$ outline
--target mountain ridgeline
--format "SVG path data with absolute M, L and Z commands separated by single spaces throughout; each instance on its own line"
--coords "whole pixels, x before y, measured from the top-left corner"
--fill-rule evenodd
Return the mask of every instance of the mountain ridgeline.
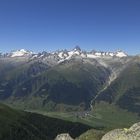
M 128 56 L 125 52 L 119 51 L 114 53 L 110 52 L 100 52 L 92 51 L 90 52 L 82 51 L 78 46 L 71 51 L 64 50 L 51 53 L 44 52 L 35 54 L 35 53 L 28 51 L 22 49 L 17 51 L 0 55 L 0 100 L 5 103 L 22 108 L 27 109 L 42 109 L 48 111 L 56 111 L 60 110 L 65 111 L 76 111 L 91 110 L 92 107 L 103 102 L 109 103 L 126 110 L 140 114 L 140 71 L 140 56 Z

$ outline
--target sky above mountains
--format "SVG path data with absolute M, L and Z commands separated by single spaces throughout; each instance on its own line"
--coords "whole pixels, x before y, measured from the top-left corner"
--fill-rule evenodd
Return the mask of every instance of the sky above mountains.
M 130 54 L 136 54 L 140 53 L 140 0 L 1 0 L 0 3 L 0 51 L 5 52 L 18 49 L 24 48 L 28 50 L 32 50 L 36 52 L 45 50 L 49 51 L 53 51 L 59 49 L 71 49 L 78 44 L 82 49 L 89 50 L 96 49 L 94 50 L 110 51 L 114 51 L 120 49 Z

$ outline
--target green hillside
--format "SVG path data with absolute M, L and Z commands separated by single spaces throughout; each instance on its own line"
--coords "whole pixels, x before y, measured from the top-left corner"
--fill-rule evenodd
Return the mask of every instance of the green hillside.
M 57 134 L 64 133 L 69 133 L 73 138 L 77 137 L 84 132 L 91 128 L 89 126 L 78 123 L 74 123 L 53 118 L 48 117 L 33 113 L 29 113 L 17 110 L 12 109 L 4 105 L 0 104 L 0 140 L 44 140 L 53 140 L 56 136 Z

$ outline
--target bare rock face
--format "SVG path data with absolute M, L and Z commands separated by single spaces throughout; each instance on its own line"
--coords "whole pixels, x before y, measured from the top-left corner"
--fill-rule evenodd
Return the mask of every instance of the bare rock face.
M 72 139 L 70 135 L 66 133 L 58 135 L 57 136 L 55 139 L 56 140 L 75 140 L 73 139 Z
M 119 129 L 113 130 L 104 135 L 101 140 L 140 140 L 140 122 L 133 125 L 133 126 L 128 129 L 124 128 L 125 129 Z

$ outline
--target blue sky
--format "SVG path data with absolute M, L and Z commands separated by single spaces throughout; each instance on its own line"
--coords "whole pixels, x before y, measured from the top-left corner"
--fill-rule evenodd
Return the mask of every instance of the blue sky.
M 136 54 L 140 53 L 140 0 L 0 0 L 0 51 L 5 52 L 9 52 L 10 50 L 14 50 L 23 48 L 37 52 L 45 50 L 50 51 L 61 49 L 71 49 L 78 44 L 82 49 L 87 50 L 93 50 L 91 49 L 106 51 L 114 51 L 120 49 L 130 54 Z

